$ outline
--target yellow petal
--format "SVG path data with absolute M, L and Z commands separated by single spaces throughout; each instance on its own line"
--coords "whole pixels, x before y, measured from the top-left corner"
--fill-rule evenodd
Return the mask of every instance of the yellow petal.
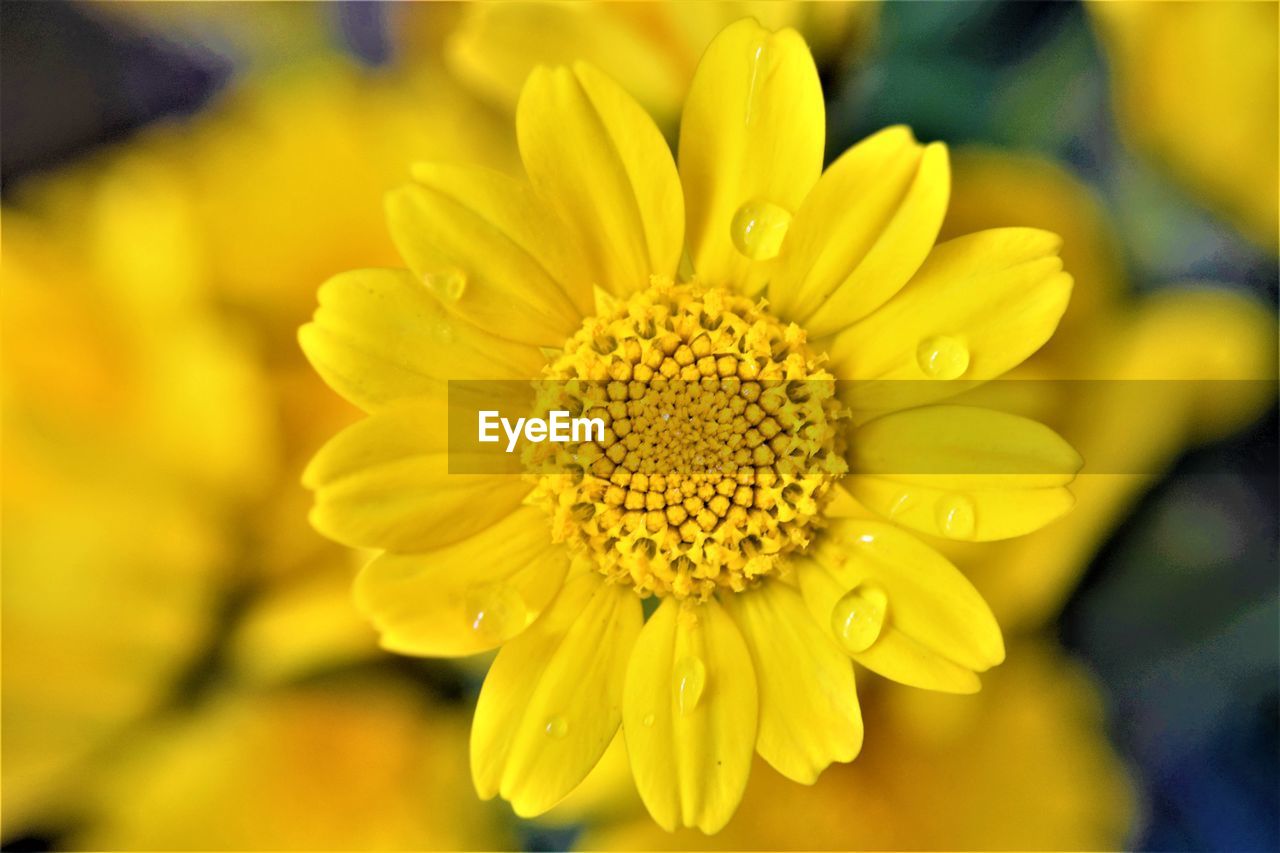
M 888 678 L 916 687 L 954 693 L 974 693 L 981 689 L 981 682 L 973 671 L 952 661 L 939 652 L 928 648 L 890 624 L 884 624 L 874 646 L 854 656 L 860 663 Z M 844 582 L 836 579 L 820 564 L 807 557 L 795 560 L 796 575 L 804 598 L 814 618 L 820 622 L 831 623 L 838 603 L 850 591 Z M 873 650 L 875 654 L 870 663 L 864 661 Z
M 1049 232 L 1024 228 L 1002 228 L 980 232 L 937 245 L 908 284 L 897 295 L 865 319 L 837 335 L 830 350 L 836 377 L 861 381 L 844 390 L 846 401 L 857 409 L 883 410 L 938 399 L 964 389 L 953 380 L 987 380 L 1001 375 L 1036 351 L 1052 334 L 1068 302 L 1072 281 L 1057 256 L 1060 239 Z M 910 401 L 900 380 L 934 379 L 909 391 Z
M 589 283 L 584 279 L 560 222 L 527 185 L 497 172 L 477 167 L 440 164 L 420 164 L 413 169 L 415 182 L 392 191 L 387 197 L 388 224 L 397 247 L 408 264 L 448 311 L 494 334 L 536 346 L 560 345 L 578 326 L 591 305 Z
M 536 348 L 513 343 L 450 316 L 415 275 L 405 270 L 373 269 L 340 273 L 320 287 L 314 320 L 299 330 L 299 341 L 309 360 L 327 383 L 346 399 L 369 412 L 398 402 L 442 394 L 449 376 L 477 378 L 526 378 L 537 376 L 545 360 Z
M 473 778 L 478 793 L 486 799 L 500 793 L 522 818 L 544 813 L 574 789 L 596 764 L 615 735 L 620 722 L 626 664 L 641 628 L 642 613 L 639 599 L 630 588 L 604 583 L 598 574 L 587 571 L 568 582 L 544 614 L 528 631 L 503 647 L 488 674 L 477 703 L 471 738 Z
M 1252 423 L 1276 397 L 1277 339 L 1275 311 L 1245 296 L 1224 289 L 1202 286 L 1196 290 L 1184 285 L 1147 297 L 1135 318 L 1124 376 L 1145 379 L 1202 380 L 1185 382 L 1185 391 L 1191 398 L 1195 440 L 1206 441 L 1221 438 Z
M 987 542 L 1021 536 L 1039 529 L 1065 514 L 1074 506 L 1075 498 L 1066 487 L 1016 489 L 1005 486 L 986 488 L 981 485 L 984 475 L 972 475 L 974 486 L 962 489 L 940 488 L 921 482 L 905 482 L 901 480 L 867 475 L 850 475 L 841 482 L 863 505 L 901 525 L 927 534 L 956 540 Z
M 365 566 L 355 581 L 355 603 L 379 632 L 382 647 L 398 653 L 427 656 L 464 656 L 495 648 L 523 631 L 538 615 L 560 587 L 569 565 L 568 550 L 552 542 L 545 512 L 537 508 L 523 506 L 494 525 L 450 546 L 418 554 L 383 554 Z
M 842 483 L 863 505 L 905 526 L 932 535 L 961 540 L 988 541 L 1022 535 L 1046 525 L 1069 510 L 1075 501 L 1066 487 L 1084 464 L 1078 453 L 1055 432 L 1034 420 L 994 410 L 963 406 L 929 406 L 883 416 L 856 428 L 850 439 L 849 462 L 852 473 Z
M 777 254 L 777 232 L 798 209 L 821 172 L 824 148 L 825 114 L 821 89 L 814 62 L 801 35 L 788 28 L 773 34 L 749 18 L 726 27 L 704 53 L 685 103 L 679 142 L 680 175 L 684 185 L 690 255 L 697 275 L 707 283 L 753 290 L 760 282 L 762 262 Z M 745 231 L 750 210 L 772 211 L 769 245 L 756 245 Z M 738 243 L 749 247 L 755 261 L 735 245 L 735 219 Z
M 948 152 L 943 144 L 919 145 L 906 126 L 886 128 L 850 149 L 824 173 L 796 215 L 782 249 L 777 271 L 769 283 L 769 298 L 780 316 L 801 324 L 815 338 L 837 332 L 875 310 L 904 286 L 931 251 L 947 208 L 949 189 Z
M 757 686 L 749 652 L 736 626 L 714 598 L 698 606 L 667 598 L 646 623 L 635 646 L 627 672 L 622 720 L 636 785 L 650 814 L 663 828 L 696 827 L 709 834 L 718 831 L 732 816 L 746 787 L 757 730 Z
M 644 820 L 655 826 L 645 814 L 636 794 L 624 738 L 620 729 L 594 768 L 578 786 L 552 809 L 537 818 L 537 823 L 551 827 L 562 827 L 571 824 L 606 823 L 620 816 L 644 815 Z
M 587 278 L 580 283 L 586 286 L 599 285 L 617 296 L 648 287 L 651 275 L 674 276 L 682 253 L 684 214 L 679 179 L 667 144 L 649 116 L 620 87 L 588 64 L 578 63 L 571 68 L 536 68 L 526 83 L 517 110 L 517 131 L 522 160 L 534 187 L 567 224 L 582 254 Z
M 468 790 L 466 758 L 467 719 L 462 709 L 433 700 L 405 677 L 365 670 L 345 689 L 325 680 L 281 685 L 272 689 L 217 688 L 187 711 L 158 716 L 136 729 L 129 746 L 95 764 L 91 775 L 75 767 L 77 798 L 95 817 L 77 826 L 67 845 L 84 850 L 370 850 L 391 848 L 421 850 L 513 850 L 519 845 L 514 832 Z
M 310 517 L 313 526 L 327 536 L 350 546 L 383 548 L 394 551 L 423 551 L 451 544 L 483 530 L 517 509 L 530 487 L 518 475 L 450 474 L 445 415 L 438 405 L 416 404 L 396 407 L 372 415 L 340 432 L 318 452 L 304 472 L 303 484 L 317 493 Z M 462 467 L 468 462 L 455 453 L 452 463 Z
M 292 683 L 337 667 L 362 664 L 378 657 L 377 639 L 366 620 L 352 606 L 352 571 L 343 549 L 325 549 L 332 557 L 309 561 L 305 571 L 288 574 L 278 582 L 268 582 L 245 608 L 226 640 L 226 660 L 238 683 L 271 686 Z
M 800 783 L 811 784 L 832 761 L 853 761 L 862 745 L 863 729 L 852 668 L 848 659 L 832 642 L 829 629 L 814 622 L 799 593 L 787 584 L 766 582 L 755 590 L 729 597 L 724 605 L 738 625 L 749 650 L 759 686 L 759 730 L 756 751 L 778 771 Z
M 1197 199 L 1238 227 L 1246 236 L 1274 253 L 1280 228 L 1280 165 L 1274 155 L 1280 136 L 1280 123 L 1274 106 L 1280 98 L 1280 11 L 1275 3 L 1090 3 L 1086 5 L 1107 63 L 1118 127 L 1126 143 L 1195 193 Z
M 849 518 L 878 519 L 877 515 L 860 504 L 844 487 L 841 483 L 835 483 L 828 492 L 828 502 L 825 507 L 823 513 L 826 518 Z
M 1081 457 L 1062 437 L 1038 421 L 996 410 L 970 406 L 938 405 L 892 413 L 867 422 L 852 432 L 848 457 L 852 473 L 874 475 L 960 490 L 968 487 L 1026 489 L 1067 485 L 1083 465 Z
M 1050 159 L 996 148 L 966 147 L 952 150 L 952 179 L 951 196 L 940 236 L 943 240 L 1014 223 L 1050 231 L 1062 237 L 1061 260 L 1074 279 L 1070 301 L 1056 333 L 1038 354 L 1071 359 L 1087 359 L 1094 348 L 1088 345 L 1091 336 L 1118 305 L 1127 285 L 1118 231 L 1109 219 L 1097 193 L 1060 164 Z
M 965 577 L 942 556 L 907 533 L 882 522 L 846 518 L 833 524 L 823 535 L 813 558 L 798 561 L 797 574 L 804 597 L 811 611 L 855 660 L 884 676 L 906 684 L 951 692 L 971 692 L 979 687 L 974 674 L 1003 661 L 1004 649 L 999 627 L 985 602 Z M 854 611 L 848 604 L 873 600 L 879 595 L 878 609 Z

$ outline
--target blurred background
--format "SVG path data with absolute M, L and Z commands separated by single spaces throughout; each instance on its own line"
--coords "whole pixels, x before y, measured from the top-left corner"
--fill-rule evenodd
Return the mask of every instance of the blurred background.
M 549 849 L 748 848 L 1280 850 L 1280 635 L 1277 419 L 1277 4 L 1247 2 L 686 4 L 82 3 L 6 1 L 0 8 L 0 176 L 3 206 L 3 527 L 0 841 L 6 849 Z M 355 415 L 311 373 L 294 342 L 322 280 L 348 268 L 399 264 L 383 227 L 381 199 L 417 159 L 463 161 L 516 170 L 511 115 L 523 78 L 537 62 L 594 61 L 630 90 L 674 140 L 681 97 L 702 49 L 719 27 L 745 14 L 802 30 L 815 52 L 827 97 L 829 156 L 890 123 L 951 145 L 954 182 L 947 234 L 1016 223 L 1058 230 L 1077 289 L 1060 333 L 1019 375 L 1086 382 L 1041 413 L 1085 455 L 1125 454 L 1133 474 L 1085 473 L 1073 514 L 1023 541 L 948 551 L 990 601 L 1006 631 L 1009 657 L 974 698 L 924 694 L 859 673 L 868 741 L 861 757 L 804 789 L 757 766 L 742 810 L 720 837 L 664 836 L 643 816 L 618 749 L 564 805 L 536 823 L 518 821 L 503 802 L 478 802 L 467 769 L 468 716 L 488 660 L 418 661 L 382 653 L 347 598 L 361 556 L 325 542 L 308 527 L 299 471 L 318 445 Z M 1157 402 L 1126 400 L 1123 380 L 1173 380 Z

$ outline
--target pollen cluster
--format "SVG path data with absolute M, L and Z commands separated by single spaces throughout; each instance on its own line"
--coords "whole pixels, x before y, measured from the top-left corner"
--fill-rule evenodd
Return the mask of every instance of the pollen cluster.
M 830 484 L 847 470 L 837 443 L 840 412 L 832 378 L 807 346 L 803 330 L 769 316 L 762 305 L 720 290 L 659 282 L 584 325 L 553 359 L 539 393 L 539 408 L 604 420 L 606 427 L 602 440 L 532 450 L 541 471 L 533 498 L 551 512 L 553 535 L 580 550 L 611 580 L 632 585 L 640 595 L 705 598 L 720 589 L 740 591 L 776 569 L 782 556 L 808 543 Z

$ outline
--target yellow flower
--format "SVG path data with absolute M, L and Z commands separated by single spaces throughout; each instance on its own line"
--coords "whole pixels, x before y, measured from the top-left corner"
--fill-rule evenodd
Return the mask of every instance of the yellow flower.
M 352 420 L 352 408 L 327 391 L 292 343 L 293 331 L 310 312 L 316 281 L 357 263 L 395 260 L 381 217 L 381 195 L 405 177 L 410 152 L 505 167 L 515 162 L 508 124 L 433 68 L 373 73 L 328 56 L 297 61 L 328 36 L 324 15 L 302 9 L 272 10 L 294 45 L 281 51 L 280 27 L 250 27 L 218 10 L 107 9 L 107 14 L 211 15 L 246 37 L 272 32 L 271 57 L 260 40 L 249 51 L 278 67 L 239 78 L 194 117 L 150 126 L 55 173 L 6 187 L 4 234 L 4 522 L 3 801 L 6 833 L 76 817 L 82 784 L 126 733 L 173 697 L 202 653 L 224 632 L 228 675 L 257 683 L 283 681 L 375 654 L 373 633 L 349 604 L 354 555 L 316 535 L 305 523 L 307 502 L 297 476 L 322 439 Z M 227 626 L 224 605 L 234 596 L 240 620 Z M 279 69 L 282 54 L 297 66 Z
M 64 813 L 89 761 L 129 727 L 168 699 L 174 682 L 199 655 L 211 634 L 218 581 L 230 554 L 222 535 L 228 506 L 260 494 L 269 466 L 270 429 L 263 414 L 265 388 L 233 334 L 218 323 L 184 262 L 184 209 L 165 171 L 136 156 L 116 159 L 107 167 L 85 166 L 19 189 L 20 207 L 6 207 L 3 238 L 5 333 L 3 343 L 4 474 L 3 810 L 7 829 Z M 102 259 L 117 238 L 130 247 L 152 242 L 152 251 L 133 275 Z
M 933 245 L 946 209 L 949 180 L 946 148 L 918 144 L 904 127 L 890 128 L 854 147 L 822 174 L 825 112 L 814 62 L 799 34 L 743 20 L 727 28 L 707 49 L 685 101 L 677 166 L 653 120 L 613 82 L 589 65 L 535 71 L 521 95 L 515 122 L 527 183 L 477 169 L 425 164 L 388 202 L 392 234 L 411 271 L 369 270 L 336 276 L 322 288 L 315 321 L 301 330 L 302 347 L 329 385 L 371 414 L 322 448 L 304 477 L 317 496 L 311 520 L 322 532 L 349 545 L 385 549 L 358 578 L 356 596 L 391 650 L 420 655 L 465 655 L 501 646 L 478 701 L 472 736 L 473 780 L 482 797 L 505 796 L 521 816 L 544 813 L 578 785 L 622 726 L 640 795 L 659 825 L 717 831 L 730 818 L 745 788 L 754 750 L 785 776 L 810 784 L 828 763 L 855 758 L 863 732 L 849 657 L 892 680 L 938 690 L 969 693 L 1005 654 L 998 626 L 979 594 L 951 564 L 902 528 L 952 539 L 987 541 L 1025 534 L 1068 511 L 1078 456 L 1059 436 L 1031 420 L 978 408 L 929 404 L 902 410 L 898 380 L 913 380 L 930 402 L 1006 372 L 1052 335 L 1072 287 L 1051 232 L 1000 228 Z M 442 395 L 446 378 L 528 380 L 610 380 L 646 402 L 670 403 L 685 430 L 666 430 L 630 408 L 599 407 L 610 428 L 597 447 L 581 447 L 582 469 L 537 477 L 449 474 Z M 664 400 L 653 377 L 715 380 L 711 400 Z M 715 455 L 719 470 L 685 474 L 678 455 L 696 448 Z M 1013 459 L 1013 473 L 900 474 L 904 470 L 996 470 Z M 835 401 L 830 378 L 858 380 Z M 651 595 L 659 604 L 646 621 L 640 599 Z
M 380 215 L 380 195 L 403 177 L 409 150 L 503 165 L 504 140 L 485 131 L 484 111 L 440 76 L 387 80 L 327 60 L 287 73 L 252 76 L 189 121 L 159 124 L 64 168 L 17 184 L 4 209 L 4 495 L 3 807 L 6 836 L 81 820 L 86 782 L 184 688 L 211 643 L 224 650 L 218 677 L 241 686 L 288 681 L 378 655 L 372 631 L 349 604 L 354 554 L 319 537 L 304 521 L 309 498 L 297 476 L 323 437 L 351 422 L 353 408 L 327 391 L 292 343 L 292 331 L 310 311 L 315 281 L 361 260 L 395 258 Z M 434 134 L 440 124 L 477 131 Z M 239 619 L 228 621 L 229 598 Z
M 466 719 L 416 694 L 409 686 L 390 679 L 367 676 L 270 690 L 241 690 L 215 695 L 195 711 L 171 713 L 134 739 L 127 750 L 111 757 L 88 796 L 88 820 L 69 840 L 72 849 L 127 850 L 372 850 L 401 849 L 480 850 L 513 849 L 515 839 L 497 815 L 467 793 Z
M 1091 2 L 1087 6 L 1110 65 L 1113 95 L 1122 130 L 1141 152 L 1156 159 L 1251 239 L 1274 250 L 1280 233 L 1280 170 L 1275 153 L 1280 143 L 1280 119 L 1275 106 L 1280 98 L 1280 27 L 1275 3 L 1229 2 L 1150 3 L 1136 2 Z
M 259 494 L 270 475 L 271 428 L 263 412 L 266 394 L 251 357 L 233 331 L 219 321 L 191 248 L 194 235 L 192 200 L 182 192 L 173 164 L 157 161 L 141 147 L 102 164 L 88 163 L 18 187 L 13 205 L 6 207 L 4 236 L 7 331 L 4 344 L 7 415 L 42 421 L 53 441 L 63 436 L 99 442 L 106 455 L 127 456 L 140 466 L 165 469 L 174 478 L 227 499 Z M 227 400 L 243 401 L 228 409 Z
M 254 116 L 221 110 L 188 125 L 159 127 L 55 172 L 17 184 L 5 205 L 3 238 L 5 333 L 3 337 L 4 497 L 3 804 L 6 830 L 55 822 L 78 807 L 76 793 L 95 761 L 122 733 L 164 704 L 217 631 L 221 597 L 240 571 L 256 576 L 281 563 L 298 563 L 302 544 L 282 541 L 280 524 L 268 532 L 270 545 L 247 557 L 241 550 L 251 512 L 284 469 L 275 414 L 276 376 L 266 369 L 241 320 L 221 310 L 217 290 L 224 281 L 207 264 L 215 256 L 226 262 L 207 217 L 222 199 L 193 189 L 191 149 L 210 150 L 225 137 L 224 124 L 248 123 Z M 284 482 L 293 490 L 302 455 L 318 446 L 313 440 L 296 449 Z M 237 163 L 251 162 L 263 139 L 247 133 Z M 310 419 L 333 397 L 310 392 Z M 235 181 L 216 182 L 209 183 L 232 193 Z M 301 499 L 292 508 L 296 518 L 306 514 Z M 327 545 L 308 530 L 311 547 Z M 316 145 L 311 132 L 296 148 Z M 282 282 L 258 280 L 260 291 Z M 306 381 L 324 391 L 308 369 Z
M 123 467 L 98 461 L 102 447 L 84 439 L 51 443 L 49 438 L 6 407 L 5 422 L 3 706 L 0 712 L 4 733 L 3 804 L 6 832 L 34 821 L 54 819 L 72 807 L 66 795 L 80 787 L 84 768 L 108 743 L 168 699 L 174 681 L 199 655 L 212 632 L 216 582 L 225 553 L 216 519 L 198 497 L 153 469 Z

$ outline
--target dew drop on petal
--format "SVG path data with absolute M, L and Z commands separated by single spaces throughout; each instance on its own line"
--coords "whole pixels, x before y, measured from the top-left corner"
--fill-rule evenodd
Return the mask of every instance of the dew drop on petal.
M 464 595 L 465 618 L 468 625 L 482 641 L 490 643 L 500 642 L 522 627 L 527 618 L 527 610 L 521 597 L 515 589 L 505 585 L 471 587 Z
M 745 256 L 753 260 L 764 260 L 775 257 L 779 252 L 791 221 L 791 214 L 785 209 L 771 202 L 758 199 L 745 203 L 736 211 L 731 223 L 731 239 L 736 249 Z
M 944 380 L 954 379 L 963 375 L 968 368 L 970 359 L 970 352 L 963 342 L 952 336 L 932 336 L 920 342 L 917 349 L 917 362 L 923 373 L 930 378 Z
M 567 733 L 569 728 L 569 724 L 566 718 L 559 715 L 549 717 L 545 725 L 545 731 L 548 736 L 558 739 L 564 737 Z
M 832 629 L 844 648 L 851 653 L 861 653 L 870 648 L 880 636 L 885 622 L 888 603 L 886 592 L 876 584 L 864 581 L 845 593 L 836 603 L 831 612 Z
M 673 687 L 675 691 L 678 708 L 682 714 L 690 714 L 695 710 L 704 692 L 706 685 L 706 668 L 704 662 L 697 656 L 689 655 L 681 658 L 676 662 L 673 672 Z
M 424 281 L 429 290 L 440 300 L 449 303 L 454 303 L 461 299 L 466 289 L 467 281 L 465 274 L 460 269 L 450 268 L 444 270 L 429 272 L 424 275 Z
M 655 714 L 651 712 L 645 715 L 642 720 L 642 724 L 646 727 L 650 727 L 654 724 L 655 720 Z
M 962 494 L 946 495 L 937 502 L 936 509 L 938 526 L 943 534 L 952 539 L 967 539 L 972 536 L 975 528 L 976 512 L 973 500 Z

